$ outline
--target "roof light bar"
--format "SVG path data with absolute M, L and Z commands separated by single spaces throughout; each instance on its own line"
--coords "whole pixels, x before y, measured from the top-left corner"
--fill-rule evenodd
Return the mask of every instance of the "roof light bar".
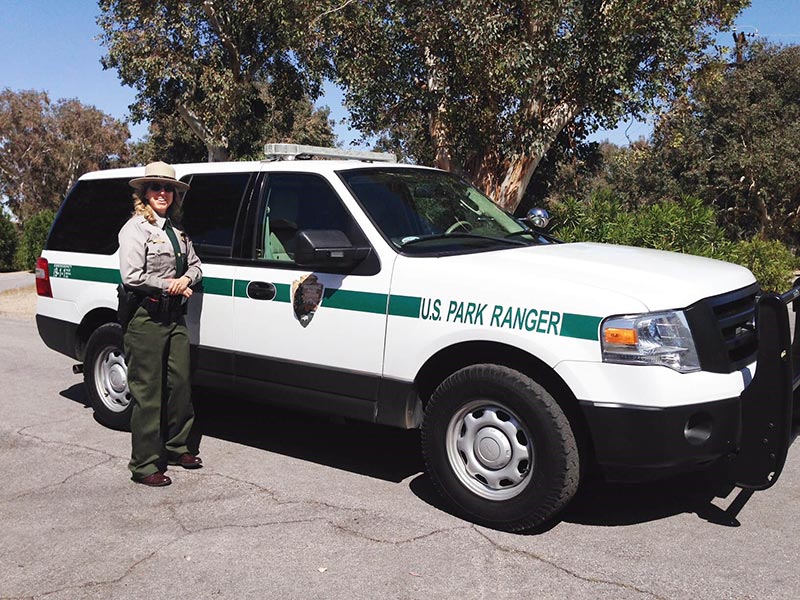
M 397 162 L 395 154 L 377 152 L 345 150 L 337 148 L 321 147 L 306 145 L 279 143 L 265 144 L 265 152 L 266 158 L 275 160 L 286 159 L 290 160 L 317 157 L 323 158 L 350 159 L 377 162 Z

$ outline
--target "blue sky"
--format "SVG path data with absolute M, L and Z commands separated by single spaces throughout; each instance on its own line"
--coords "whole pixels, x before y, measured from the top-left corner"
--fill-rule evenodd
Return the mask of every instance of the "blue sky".
M 95 22 L 98 11 L 96 0 L 0 0 L 0 87 L 15 90 L 31 89 L 46 91 L 52 100 L 63 98 L 76 98 L 85 104 L 93 105 L 114 117 L 126 119 L 128 106 L 134 99 L 134 90 L 121 85 L 114 71 L 103 71 L 99 62 L 104 50 L 95 38 L 100 31 Z M 737 26 L 747 33 L 756 33 L 775 42 L 787 44 L 800 44 L 800 0 L 753 0 L 751 7 L 744 11 L 737 20 Z M 649 134 L 650 125 L 646 123 L 624 122 L 614 131 L 601 132 L 595 137 L 622 144 Z M 333 118 L 339 120 L 346 118 L 346 112 L 341 105 L 341 93 L 329 86 L 325 97 L 317 104 L 329 106 Z M 357 136 L 344 125 L 338 125 L 337 131 L 340 141 L 347 143 Z M 130 125 L 134 139 L 146 134 L 146 125 Z

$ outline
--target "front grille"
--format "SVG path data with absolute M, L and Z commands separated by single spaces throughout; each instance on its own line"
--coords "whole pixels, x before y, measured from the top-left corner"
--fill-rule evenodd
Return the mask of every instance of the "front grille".
M 757 341 L 754 324 L 755 305 L 757 294 L 761 291 L 757 283 L 749 287 L 699 301 L 688 308 L 686 312 L 688 321 L 694 337 L 702 369 L 707 372 L 728 373 L 738 370 L 756 359 Z

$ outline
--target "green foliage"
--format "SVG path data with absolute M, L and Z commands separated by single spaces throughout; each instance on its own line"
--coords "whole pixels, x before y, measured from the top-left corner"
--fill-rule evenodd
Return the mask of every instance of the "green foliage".
M 329 147 L 337 145 L 328 108 L 315 108 L 308 98 L 304 97 L 273 109 L 284 116 L 259 124 L 257 136 L 252 136 L 248 145 L 240 141 L 237 132 L 231 132 L 232 146 L 236 148 L 229 158 L 240 160 L 262 159 L 264 144 L 272 142 L 286 142 Z M 131 154 L 133 164 L 145 164 L 159 160 L 169 163 L 181 163 L 202 162 L 209 159 L 209 148 L 178 115 L 159 115 L 158 119 L 150 123 L 148 134 L 145 139 L 132 145 Z
M 757 237 L 750 240 L 745 240 L 730 244 L 718 258 L 742 265 L 750 269 L 756 276 L 765 291 L 785 292 L 792 283 L 793 271 L 800 266 L 798 259 L 784 244 L 776 240 L 765 240 Z
M 15 252 L 19 242 L 19 236 L 15 225 L 0 206 L 0 271 L 5 271 L 13 269 L 13 261 Z
M 554 225 L 552 233 L 565 241 L 591 241 L 651 248 L 703 256 L 740 264 L 750 269 L 765 289 L 785 291 L 798 261 L 786 246 L 776 241 L 767 241 L 757 238 L 747 241 L 732 242 L 727 239 L 724 229 L 717 225 L 717 211 L 696 198 L 683 198 L 676 202 L 662 201 L 636 209 L 609 190 L 596 193 L 586 202 L 570 198 L 552 205 L 551 210 Z
M 151 131 L 152 143 L 136 149 L 141 157 L 166 160 L 171 140 L 177 138 L 192 159 L 197 155 L 197 143 L 191 143 L 192 136 L 201 143 L 209 160 L 239 159 L 261 156 L 264 141 L 308 143 L 309 138 L 291 139 L 298 129 L 312 129 L 321 123 L 328 138 L 333 138 L 326 112 L 313 109 L 312 100 L 320 95 L 321 79 L 326 71 L 312 35 L 308 33 L 308 23 L 321 12 L 311 0 L 251 0 L 233 3 L 210 0 L 161 0 L 146 2 L 139 0 L 99 0 L 101 39 L 108 52 L 102 61 L 105 68 L 116 69 L 122 82 L 135 88 L 138 95 L 131 111 L 134 121 L 148 120 L 157 126 Z M 315 123 L 302 125 L 304 119 Z
M 93 107 L 84 105 L 74 99 L 51 102 L 47 94 L 41 92 L 0 90 L 0 197 L 6 197 L 8 209 L 23 223 L 31 216 L 44 209 L 56 209 L 79 176 L 88 171 L 117 166 L 126 159 L 129 132 L 126 125 Z
M 556 223 L 555 235 L 567 241 L 592 241 L 646 247 L 709 256 L 726 243 L 723 232 L 716 224 L 715 210 L 695 198 L 683 198 L 676 202 L 660 202 L 636 210 L 609 190 L 602 190 L 594 194 L 587 203 L 571 198 L 553 205 L 553 216 Z
M 44 248 L 49 231 L 56 215 L 55 211 L 49 210 L 44 210 L 29 218 L 24 224 L 21 239 L 15 257 L 15 267 L 20 270 L 33 270 L 37 259 L 41 254 Z
M 695 196 L 719 209 L 720 223 L 732 239 L 748 239 L 756 235 L 766 239 L 778 239 L 793 247 L 800 246 L 800 108 L 800 46 L 781 47 L 757 44 L 747 50 L 742 62 L 733 65 L 722 59 L 709 62 L 691 78 L 691 93 L 676 100 L 657 123 L 651 142 L 622 151 L 609 164 L 607 184 L 630 202 L 640 204 L 687 195 Z
M 368 135 L 383 136 L 385 144 L 416 161 L 463 173 L 506 208 L 515 209 L 540 159 L 565 128 L 578 123 L 585 133 L 598 126 L 612 126 L 623 114 L 645 114 L 666 97 L 681 95 L 689 65 L 701 59 L 717 28 L 729 25 L 748 0 L 619 0 L 612 2 L 587 2 L 583 0 L 461 0 L 457 2 L 432 2 L 428 0 L 390 0 L 386 2 L 326 0 L 317 3 L 327 10 L 315 20 L 323 34 L 355 126 Z
M 403 157 L 463 174 L 505 208 L 516 209 L 540 160 L 566 129 L 578 140 L 599 126 L 611 126 L 623 115 L 647 113 L 666 99 L 682 95 L 689 67 L 702 59 L 719 28 L 726 28 L 749 0 L 617 0 L 609 2 L 578 0 L 461 0 L 453 2 L 422 0 L 359 0 L 249 0 L 233 2 L 214 0 L 99 0 L 101 40 L 107 51 L 102 62 L 138 93 L 131 113 L 135 122 L 147 119 L 155 125 L 150 140 L 136 148 L 137 157 L 170 159 L 169 153 L 196 161 L 199 139 L 210 160 L 259 156 L 264 141 L 290 141 L 323 145 L 331 138 L 327 115 L 308 111 L 327 77 L 343 87 L 353 126 Z
M 202 140 L 194 134 L 178 115 L 161 115 L 157 120 L 150 123 L 147 136 L 131 145 L 131 164 L 145 165 L 155 161 L 163 161 L 170 164 L 183 163 L 203 162 L 208 160 L 208 150 Z

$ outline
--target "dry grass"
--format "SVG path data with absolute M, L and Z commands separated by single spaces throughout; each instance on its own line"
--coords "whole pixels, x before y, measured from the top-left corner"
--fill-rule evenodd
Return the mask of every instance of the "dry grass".
M 0 293 L 0 317 L 7 317 L 16 319 L 33 320 L 35 316 L 37 298 L 35 286 L 29 286 L 10 290 Z

